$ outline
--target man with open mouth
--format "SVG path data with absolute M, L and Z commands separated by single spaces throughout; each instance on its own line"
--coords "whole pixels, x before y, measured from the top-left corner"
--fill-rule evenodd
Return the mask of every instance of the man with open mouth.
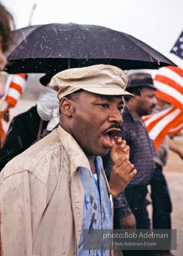
M 121 129 L 120 125 L 122 121 L 121 111 L 123 107 L 123 96 L 133 96 L 125 90 L 127 82 L 126 74 L 120 69 L 114 66 L 102 64 L 88 67 L 65 70 L 55 75 L 52 79 L 50 85 L 54 90 L 59 91 L 57 95 L 60 102 L 60 117 L 59 126 L 48 135 L 9 162 L 2 171 L 0 175 L 0 202 L 1 224 L 2 250 L 4 255 L 12 255 L 16 256 L 25 255 L 29 256 L 36 255 L 52 256 L 69 255 L 111 255 L 113 251 L 105 250 L 101 252 L 101 248 L 85 249 L 85 241 L 89 238 L 91 230 L 97 229 L 102 230 L 113 228 L 113 205 L 112 198 L 116 197 L 136 174 L 136 170 L 132 170 L 134 166 L 128 161 L 129 149 L 123 140 L 116 138 Z M 108 154 L 110 150 L 114 164 L 108 185 L 103 168 L 101 156 Z M 88 230 L 88 234 L 84 235 L 84 230 Z

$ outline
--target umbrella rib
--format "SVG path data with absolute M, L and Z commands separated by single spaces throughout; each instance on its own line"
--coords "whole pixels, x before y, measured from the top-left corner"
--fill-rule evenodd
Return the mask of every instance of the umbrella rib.
M 82 36 L 83 46 L 85 46 L 85 54 L 86 52 L 87 53 L 87 49 L 85 37 L 82 31 L 82 29 L 81 29 L 79 24 L 75 24 L 75 25 L 78 29 L 80 32 Z M 89 59 L 89 56 L 88 57 Z M 87 54 L 86 54 L 86 55 L 87 55 Z

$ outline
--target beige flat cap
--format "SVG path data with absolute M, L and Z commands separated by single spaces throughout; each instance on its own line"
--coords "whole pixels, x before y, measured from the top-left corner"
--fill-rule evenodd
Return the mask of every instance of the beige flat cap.
M 89 92 L 102 95 L 116 95 L 133 96 L 125 90 L 127 83 L 127 77 L 123 70 L 115 66 L 109 65 L 99 64 L 101 65 L 95 65 L 87 67 L 68 69 L 60 72 L 53 76 L 49 85 L 58 92 L 58 98 L 60 99 L 67 95 L 82 89 Z

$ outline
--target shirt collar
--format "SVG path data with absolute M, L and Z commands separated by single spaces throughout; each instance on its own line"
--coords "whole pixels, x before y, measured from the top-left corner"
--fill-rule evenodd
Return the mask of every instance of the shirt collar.
M 95 159 L 95 166 L 98 172 L 101 172 L 103 164 L 102 163 L 102 158 L 100 156 L 96 156 Z

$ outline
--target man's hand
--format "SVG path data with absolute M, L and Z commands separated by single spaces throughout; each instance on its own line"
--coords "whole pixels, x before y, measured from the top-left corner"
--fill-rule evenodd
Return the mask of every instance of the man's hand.
M 136 221 L 135 217 L 131 212 L 131 214 L 125 217 L 121 218 L 120 219 L 120 225 L 121 229 L 136 229 Z
M 134 165 L 129 162 L 126 158 L 127 157 L 120 157 L 114 165 L 110 174 L 109 184 L 113 198 L 117 196 L 120 192 L 122 192 L 130 181 L 135 175 L 137 172 L 135 168 L 133 171 L 131 171 L 134 167 Z
M 126 146 L 126 141 L 124 140 L 120 137 L 116 137 L 115 140 L 115 142 L 111 150 L 110 155 L 113 162 L 115 164 L 120 157 L 126 157 L 127 160 L 129 160 L 130 147 L 127 144 Z

